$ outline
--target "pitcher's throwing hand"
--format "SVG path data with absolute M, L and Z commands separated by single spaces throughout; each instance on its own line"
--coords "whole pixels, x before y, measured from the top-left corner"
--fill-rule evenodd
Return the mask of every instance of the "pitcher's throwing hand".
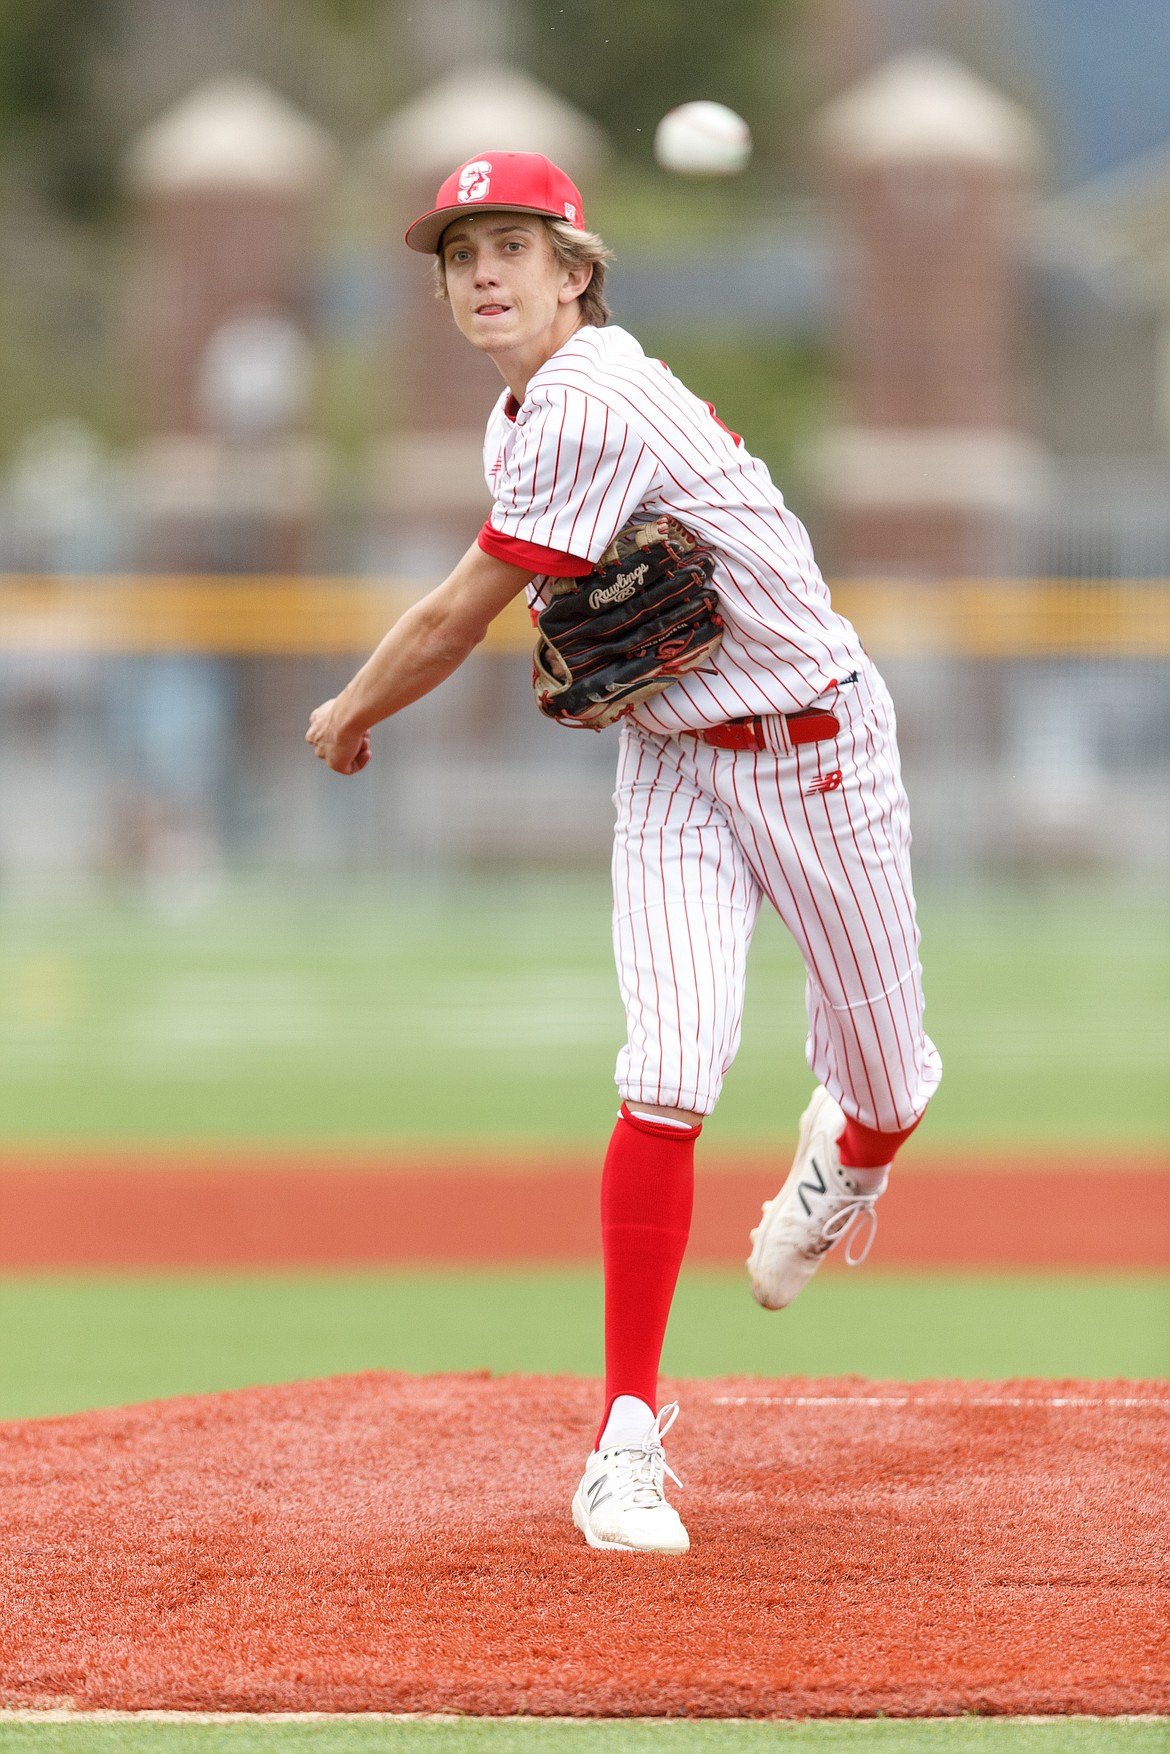
M 342 774 L 353 774 L 362 770 L 370 761 L 370 742 L 368 730 L 357 732 L 346 726 L 338 710 L 338 700 L 332 699 L 325 702 L 311 713 L 309 727 L 305 739 L 314 748 L 318 758 L 326 763 L 332 770 Z

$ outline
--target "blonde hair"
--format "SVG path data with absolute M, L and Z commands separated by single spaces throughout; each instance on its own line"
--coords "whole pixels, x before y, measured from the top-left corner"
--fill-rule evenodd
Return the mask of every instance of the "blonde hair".
M 592 266 L 592 274 L 588 284 L 579 296 L 582 324 L 604 326 L 611 314 L 605 295 L 606 266 L 614 257 L 598 233 L 573 228 L 566 220 L 540 215 L 540 219 L 549 238 L 554 258 L 564 267 Z M 440 239 L 434 260 L 434 291 L 437 298 L 447 302 L 446 268 Z

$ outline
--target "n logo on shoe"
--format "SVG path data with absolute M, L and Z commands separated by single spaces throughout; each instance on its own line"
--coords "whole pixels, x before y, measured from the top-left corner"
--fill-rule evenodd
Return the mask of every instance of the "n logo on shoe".
M 607 1476 L 602 1475 L 588 1488 L 586 1493 L 589 1503 L 589 1509 L 591 1514 L 596 1510 L 599 1504 L 605 1501 L 613 1495 L 608 1489 L 608 1483 Z
M 827 1192 L 827 1184 L 820 1166 L 814 1155 L 810 1160 L 810 1165 L 817 1178 L 816 1182 L 808 1181 L 801 1181 L 798 1185 L 798 1191 L 802 1205 L 807 1216 L 812 1217 L 812 1210 L 805 1193 L 806 1188 L 809 1192 L 823 1194 Z

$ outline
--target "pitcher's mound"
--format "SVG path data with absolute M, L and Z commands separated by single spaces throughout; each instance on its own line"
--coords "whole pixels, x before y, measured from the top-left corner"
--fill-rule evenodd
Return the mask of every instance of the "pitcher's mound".
M 0 1702 L 12 1706 L 710 1716 L 1158 1712 L 1170 1697 L 1170 1605 L 1166 1585 L 1170 1397 L 1158 1385 L 1019 1383 L 706 1382 L 670 1385 L 684 1405 L 669 1454 L 687 1489 L 673 1492 L 694 1543 L 686 1559 L 590 1552 L 571 1527 L 568 1509 L 599 1403 L 596 1385 L 575 1379 L 370 1374 L 0 1427 L 0 1548 L 3 1554 Z

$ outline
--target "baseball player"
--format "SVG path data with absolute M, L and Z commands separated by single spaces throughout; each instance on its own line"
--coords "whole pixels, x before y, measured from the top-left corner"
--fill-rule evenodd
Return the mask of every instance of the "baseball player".
M 535 685 L 542 710 L 579 726 L 619 721 L 613 878 L 615 955 L 628 1026 L 615 1077 L 622 1101 L 601 1176 L 607 1394 L 595 1442 L 571 1506 L 574 1523 L 592 1548 L 685 1553 L 689 1536 L 665 1493 L 664 1439 L 678 1405 L 656 1411 L 659 1358 L 692 1213 L 694 1146 L 738 1046 L 747 953 L 762 898 L 774 905 L 802 951 L 807 971 L 808 1060 L 816 1080 L 789 1175 L 753 1232 L 748 1267 L 754 1297 L 769 1310 L 790 1304 L 838 1240 L 852 1265 L 866 1256 L 893 1156 L 918 1122 L 940 1078 L 940 1058 L 924 1030 L 918 939 L 909 863 L 909 824 L 889 695 L 851 625 L 833 609 L 806 535 L 762 465 L 703 402 L 607 317 L 604 244 L 586 229 L 580 194 L 567 176 L 540 154 L 487 151 L 457 169 L 405 235 L 409 247 L 434 256 L 438 290 L 470 345 L 493 357 L 506 386 L 488 420 L 484 463 L 494 506 L 482 532 L 448 577 L 398 621 L 346 689 L 312 713 L 307 739 L 335 772 L 355 774 L 370 760 L 370 728 L 435 687 L 471 653 L 506 602 L 525 589 L 539 625 Z

